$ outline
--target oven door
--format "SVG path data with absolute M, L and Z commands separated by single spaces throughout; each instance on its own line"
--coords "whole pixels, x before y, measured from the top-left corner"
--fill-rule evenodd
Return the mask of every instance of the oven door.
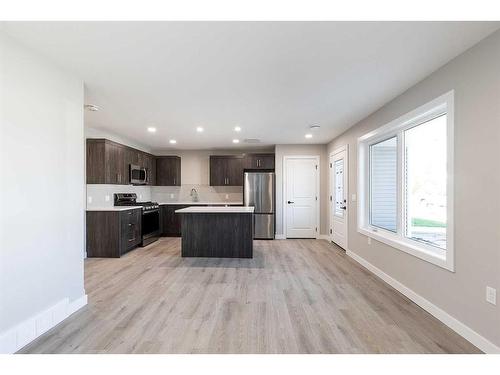
M 142 234 L 143 246 L 145 246 L 158 238 L 160 233 L 159 212 L 158 208 L 157 210 L 143 211 L 142 216 Z
M 142 168 L 138 166 L 130 164 L 130 183 L 134 185 L 143 185 L 147 183 L 147 172 L 146 168 Z

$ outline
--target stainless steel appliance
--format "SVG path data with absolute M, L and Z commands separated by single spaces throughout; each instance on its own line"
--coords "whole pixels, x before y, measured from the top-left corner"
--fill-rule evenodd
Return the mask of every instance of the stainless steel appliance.
M 244 187 L 243 191 L 244 201 L 244 206 L 251 206 L 255 207 L 254 216 L 254 239 L 274 239 L 275 231 L 275 172 L 253 171 L 244 171 Z
M 142 206 L 142 217 L 141 224 L 142 246 L 145 246 L 157 240 L 160 236 L 160 230 L 159 205 L 155 202 L 137 202 L 137 195 L 134 193 L 116 193 L 114 196 L 114 206 Z
M 129 178 L 130 184 L 137 185 L 143 185 L 147 184 L 148 178 L 148 171 L 146 168 L 131 164 L 130 163 L 129 172 Z

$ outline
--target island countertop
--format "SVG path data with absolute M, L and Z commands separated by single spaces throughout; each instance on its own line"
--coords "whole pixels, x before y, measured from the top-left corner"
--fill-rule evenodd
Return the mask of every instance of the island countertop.
M 216 206 L 192 206 L 185 208 L 176 210 L 175 213 L 185 214 L 194 213 L 236 213 L 240 214 L 249 213 L 249 214 L 254 212 L 254 207 L 238 206 L 230 206 L 226 207 Z

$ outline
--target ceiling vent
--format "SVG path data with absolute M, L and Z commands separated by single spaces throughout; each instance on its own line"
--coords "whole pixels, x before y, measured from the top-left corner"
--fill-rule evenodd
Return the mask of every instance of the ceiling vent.
M 245 140 L 244 138 L 244 143 L 249 143 L 251 144 L 260 143 L 260 139 L 250 138 L 246 138 Z

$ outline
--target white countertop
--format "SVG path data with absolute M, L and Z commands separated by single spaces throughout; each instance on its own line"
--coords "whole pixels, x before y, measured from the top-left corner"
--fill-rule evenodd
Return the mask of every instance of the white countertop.
M 192 206 L 199 205 L 219 205 L 217 206 L 226 205 L 242 205 L 243 203 L 242 201 L 236 202 L 231 201 L 223 202 L 198 201 L 197 202 L 189 201 L 179 201 L 177 202 L 161 202 L 157 204 L 162 205 L 194 205 Z
M 241 207 L 236 206 L 224 207 L 219 206 L 217 207 L 213 206 L 211 207 L 201 206 L 193 206 L 185 208 L 176 210 L 176 213 L 254 213 L 254 207 L 247 207 L 239 206 Z
M 142 209 L 142 206 L 110 206 L 108 207 L 87 207 L 86 211 L 123 211 L 135 209 Z

